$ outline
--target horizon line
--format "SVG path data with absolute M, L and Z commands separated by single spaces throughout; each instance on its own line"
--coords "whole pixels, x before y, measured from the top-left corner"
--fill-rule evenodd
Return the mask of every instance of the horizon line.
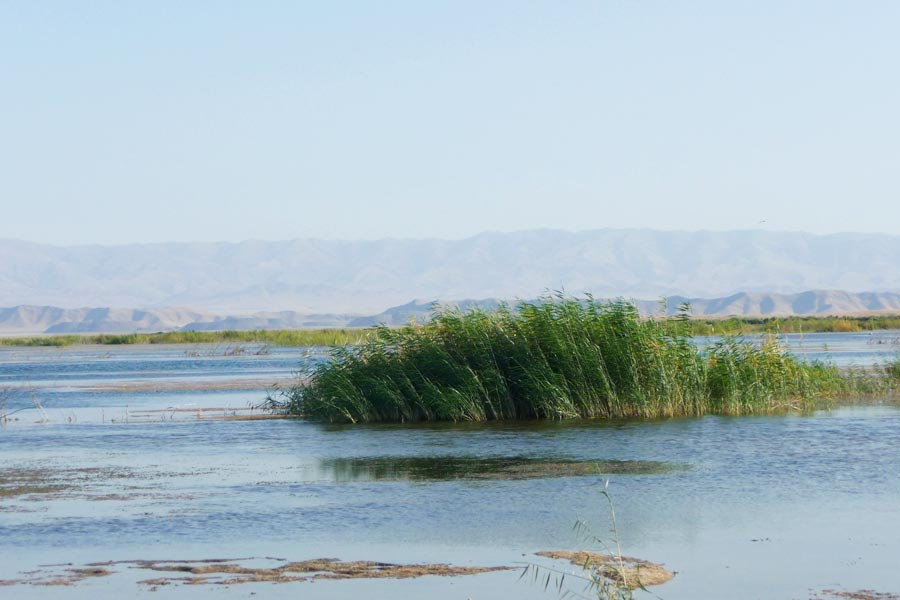
M 546 227 L 511 230 L 486 230 L 460 237 L 405 237 L 389 236 L 374 238 L 298 237 L 271 239 L 249 238 L 238 240 L 179 240 L 157 241 L 99 242 L 56 243 L 9 237 L 0 237 L 0 243 L 15 243 L 63 248 L 88 247 L 143 246 L 176 245 L 215 245 L 270 244 L 287 243 L 300 241 L 309 242 L 338 243 L 411 242 L 415 241 L 460 242 L 484 236 L 502 236 L 542 232 L 576 235 L 600 232 L 645 232 L 679 234 L 727 234 L 746 233 L 787 234 L 817 237 L 825 237 L 846 235 L 900 237 L 899 233 L 852 231 L 847 230 L 821 233 L 800 230 L 751 228 L 721 229 L 662 229 L 643 227 L 605 227 L 581 229 L 570 229 Z

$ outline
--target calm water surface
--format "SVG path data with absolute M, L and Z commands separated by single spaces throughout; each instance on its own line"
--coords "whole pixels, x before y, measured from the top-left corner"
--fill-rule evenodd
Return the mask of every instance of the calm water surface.
M 673 581 L 652 590 L 661 598 L 807 598 L 823 588 L 900 590 L 900 409 L 890 404 L 848 406 L 809 415 L 645 421 L 408 426 L 332 426 L 299 421 L 221 421 L 210 417 L 239 411 L 265 396 L 265 381 L 288 378 L 301 362 L 323 360 L 324 350 L 275 349 L 229 357 L 221 347 L 0 349 L 0 389 L 6 389 L 7 410 L 23 409 L 0 432 L 0 473 L 29 468 L 59 474 L 73 486 L 59 495 L 0 497 L 0 579 L 12 579 L 40 564 L 152 558 L 277 557 L 298 560 L 323 557 L 391 561 L 494 565 L 522 563 L 535 551 L 586 547 L 572 527 L 579 518 L 590 523 L 597 536 L 611 541 L 609 514 L 599 490 L 608 478 L 624 553 L 663 563 L 679 573 Z M 152 597 L 178 597 L 367 598 L 555 598 L 556 594 L 505 572 L 470 577 L 221 586 L 161 587 Z M 893 357 L 898 331 L 874 334 L 820 334 L 789 342 L 799 355 L 861 366 Z M 0 598 L 110 598 L 149 593 L 127 571 L 64 588 L 0 587 Z M 555 476 L 553 472 L 523 479 L 494 477 L 498 465 L 540 465 L 547 462 L 596 461 L 608 472 L 585 476 Z M 206 382 L 212 389 L 173 390 L 171 383 Z M 655 465 L 649 470 L 613 469 L 613 465 Z M 246 389 L 214 389 L 240 379 Z

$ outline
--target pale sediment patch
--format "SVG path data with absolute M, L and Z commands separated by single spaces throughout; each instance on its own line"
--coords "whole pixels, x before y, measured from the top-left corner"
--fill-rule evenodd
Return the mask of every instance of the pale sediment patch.
M 369 561 L 343 561 L 332 558 L 323 558 L 282 564 L 274 567 L 262 568 L 243 566 L 234 562 L 206 564 L 190 563 L 170 563 L 163 561 L 148 561 L 141 564 L 141 568 L 157 571 L 166 571 L 190 574 L 190 576 L 167 578 L 169 583 L 206 584 L 234 584 L 258 582 L 281 582 L 322 580 L 387 578 L 396 579 L 416 578 L 429 575 L 450 577 L 513 569 L 513 567 L 502 566 L 486 567 L 454 566 L 446 564 L 399 564 Z M 159 586 L 160 578 L 155 578 L 141 582 Z M 219 577 L 224 575 L 232 575 L 237 577 Z
M 72 585 L 87 578 L 114 575 L 110 567 L 121 566 L 134 569 L 173 574 L 138 580 L 139 584 L 153 587 L 167 585 L 229 585 L 264 582 L 273 583 L 306 582 L 318 580 L 365 579 L 404 579 L 428 576 L 454 577 L 517 569 L 509 566 L 456 566 L 442 563 L 422 564 L 400 564 L 370 561 L 343 561 L 332 558 L 322 558 L 294 562 L 271 558 L 263 559 L 276 564 L 260 567 L 245 564 L 258 558 L 178 560 L 131 560 L 90 563 L 78 568 L 67 565 L 46 566 L 38 570 L 23 573 L 20 579 L 0 580 L 0 586 L 23 585 L 41 586 Z M 69 567 L 59 572 L 59 566 Z
M 660 564 L 650 562 L 642 559 L 583 551 L 540 551 L 535 555 L 558 560 L 566 560 L 588 571 L 592 571 L 601 577 L 613 581 L 616 585 L 620 585 L 633 589 L 665 583 L 674 577 L 674 573 L 666 569 Z

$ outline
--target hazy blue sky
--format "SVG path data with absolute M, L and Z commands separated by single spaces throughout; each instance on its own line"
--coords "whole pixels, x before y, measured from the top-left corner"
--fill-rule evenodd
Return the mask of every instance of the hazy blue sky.
M 900 2 L 758 1 L 558 1 L 164 2 L 65 2 L 5 0 L 0 9 L 0 237 L 59 243 L 296 238 L 463 237 L 481 231 L 538 228 L 778 229 L 818 232 L 879 231 L 900 234 Z

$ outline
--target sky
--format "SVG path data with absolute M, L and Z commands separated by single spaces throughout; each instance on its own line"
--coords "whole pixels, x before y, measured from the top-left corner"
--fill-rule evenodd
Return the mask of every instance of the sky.
M 591 1 L 265 1 L 0 1 L 0 8 L 0 237 L 58 244 L 296 239 L 463 238 L 480 232 L 548 228 L 572 230 L 637 227 L 670 230 L 772 229 L 827 233 L 849 231 L 900 234 L 900 35 L 899 2 L 595 0 Z

